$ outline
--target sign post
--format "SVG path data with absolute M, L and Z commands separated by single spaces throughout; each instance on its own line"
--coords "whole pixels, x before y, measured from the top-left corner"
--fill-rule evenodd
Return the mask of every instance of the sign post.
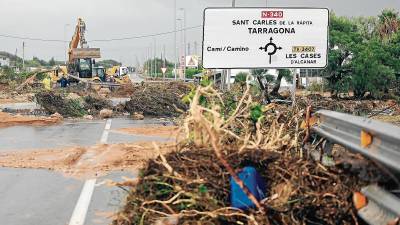
M 167 68 L 166 67 L 162 67 L 161 69 L 163 76 L 164 81 L 165 79 L 165 74 L 167 70 Z
M 190 56 L 186 56 L 186 63 L 185 61 L 186 67 L 191 68 L 198 68 L 199 64 L 199 57 L 195 55 L 188 55 Z

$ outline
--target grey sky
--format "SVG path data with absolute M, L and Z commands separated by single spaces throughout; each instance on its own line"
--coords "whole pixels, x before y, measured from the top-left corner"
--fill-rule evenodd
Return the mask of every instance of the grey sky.
M 168 59 L 173 57 L 173 34 L 156 37 L 112 42 L 91 42 L 89 40 L 117 38 L 135 36 L 172 31 L 174 27 L 173 10 L 173 0 L 0 0 L 0 34 L 12 35 L 48 39 L 64 40 L 64 24 L 70 24 L 67 28 L 66 39 L 70 40 L 78 17 L 82 17 L 86 22 L 88 30 L 87 35 L 90 47 L 100 47 L 104 58 L 112 58 L 121 61 L 126 64 L 135 64 L 137 58 L 142 61 L 151 45 L 156 41 L 158 56 L 165 45 Z M 292 7 L 297 6 L 320 7 L 327 7 L 339 15 L 352 16 L 362 16 L 377 15 L 383 8 L 393 8 L 400 11 L 400 0 L 268 0 L 268 5 L 276 7 Z M 187 27 L 202 25 L 202 10 L 209 6 L 231 6 L 231 0 L 177 0 L 178 8 L 185 8 L 187 16 Z M 46 59 L 53 57 L 63 61 L 65 48 L 63 43 L 50 42 L 26 41 L 26 57 L 31 58 L 35 56 Z M 13 53 L 18 49 L 18 55 L 22 56 L 22 40 L 0 37 L 0 49 Z M 199 52 L 200 48 L 202 28 L 187 31 L 187 41 L 193 44 L 197 40 Z M 265 0 L 236 0 L 238 6 L 265 6 Z M 182 11 L 177 11 L 178 18 L 182 16 Z

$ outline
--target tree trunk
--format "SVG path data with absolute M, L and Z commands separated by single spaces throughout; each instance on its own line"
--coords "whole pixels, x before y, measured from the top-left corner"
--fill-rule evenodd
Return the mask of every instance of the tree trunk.
M 270 104 L 271 102 L 270 97 L 269 99 L 268 89 L 268 85 L 263 83 L 263 82 L 260 76 L 257 76 L 257 79 L 259 83 L 261 90 L 263 98 L 263 104 Z
M 281 81 L 283 77 L 283 74 L 282 73 L 278 73 L 278 77 L 277 78 L 274 86 L 273 89 L 270 94 L 274 96 L 279 96 L 279 90 L 281 85 Z

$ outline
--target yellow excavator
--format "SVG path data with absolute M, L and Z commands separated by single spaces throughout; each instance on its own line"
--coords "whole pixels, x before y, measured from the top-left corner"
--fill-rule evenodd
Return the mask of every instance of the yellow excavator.
M 129 72 L 128 67 L 120 66 L 114 66 L 108 69 L 107 69 L 106 73 L 107 77 L 113 77 L 116 81 L 117 83 L 121 84 L 125 84 L 131 82 L 129 76 Z
M 82 18 L 78 18 L 77 24 L 75 28 L 75 31 L 69 44 L 68 55 L 68 60 L 67 65 L 55 68 L 53 72 L 51 72 L 50 76 L 53 82 L 57 81 L 61 77 L 59 76 L 68 75 L 70 82 L 77 82 L 81 81 L 86 82 L 108 84 L 106 83 L 111 83 L 124 84 L 130 82 L 129 75 L 128 78 L 120 76 L 115 77 L 114 74 L 107 74 L 105 68 L 101 66 L 96 66 L 96 61 L 94 60 L 101 58 L 100 48 L 89 48 L 88 44 L 85 37 L 86 25 Z
M 67 70 L 69 75 L 72 75 L 82 79 L 87 79 L 94 80 L 92 79 L 97 76 L 95 75 L 93 69 L 95 66 L 95 59 L 101 58 L 100 49 L 98 48 L 89 48 L 85 37 L 86 25 L 84 21 L 79 17 L 75 30 L 74 34 L 69 45 Z M 77 47 L 80 46 L 80 48 Z

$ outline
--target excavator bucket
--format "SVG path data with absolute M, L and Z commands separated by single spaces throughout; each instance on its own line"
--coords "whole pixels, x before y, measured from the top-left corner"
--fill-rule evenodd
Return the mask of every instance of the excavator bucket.
M 101 48 L 75 48 L 77 49 L 72 49 L 71 54 L 72 59 L 83 59 L 90 58 L 92 59 L 101 58 L 100 49 Z

